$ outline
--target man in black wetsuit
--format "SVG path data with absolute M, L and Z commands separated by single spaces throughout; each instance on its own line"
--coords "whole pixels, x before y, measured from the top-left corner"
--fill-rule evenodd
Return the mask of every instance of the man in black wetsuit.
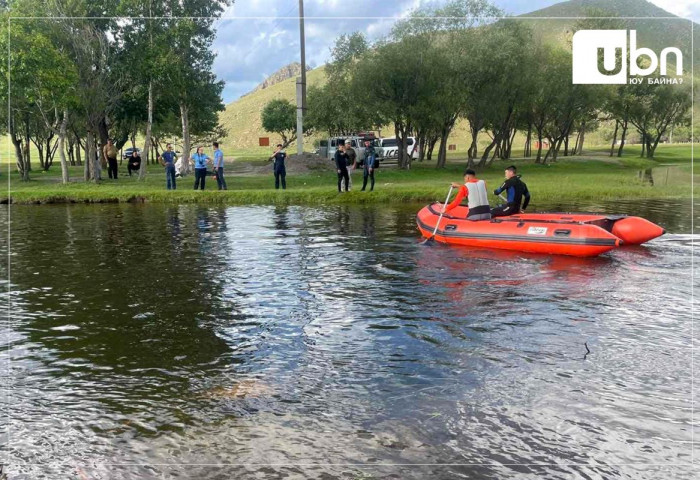
M 507 194 L 506 205 L 497 207 L 491 210 L 491 217 L 507 216 L 524 212 L 528 205 L 530 200 L 530 194 L 525 183 L 521 180 L 520 175 L 516 175 L 517 170 L 515 166 L 510 166 L 505 169 L 505 175 L 506 179 L 502 185 L 494 191 L 494 195 L 498 195 L 505 191 Z
M 345 151 L 344 144 L 339 144 L 335 153 L 334 158 L 335 163 L 338 176 L 338 192 L 342 192 L 341 187 L 343 179 L 345 182 L 345 192 L 349 191 L 348 190 L 349 180 L 349 174 L 347 168 L 347 161 L 348 157 Z
M 286 169 L 285 165 L 286 153 L 282 149 L 282 144 L 277 144 L 275 151 L 269 160 L 274 162 L 273 167 L 274 171 L 275 183 L 275 189 L 279 189 L 280 183 L 281 179 L 281 185 L 283 190 L 286 189 Z

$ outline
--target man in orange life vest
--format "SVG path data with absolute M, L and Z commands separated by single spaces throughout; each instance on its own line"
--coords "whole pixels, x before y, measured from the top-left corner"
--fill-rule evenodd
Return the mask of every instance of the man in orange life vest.
M 444 213 L 448 212 L 458 206 L 465 197 L 468 199 L 468 209 L 467 220 L 485 220 L 491 218 L 490 208 L 486 188 L 485 181 L 477 179 L 475 171 L 468 168 L 465 172 L 463 185 L 453 183 L 452 186 L 459 189 L 456 197 L 450 204 L 443 208 Z

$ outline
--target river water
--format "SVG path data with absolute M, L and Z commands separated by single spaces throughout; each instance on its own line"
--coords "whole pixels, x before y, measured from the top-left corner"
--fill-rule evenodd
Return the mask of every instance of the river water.
M 592 260 L 419 244 L 414 218 L 418 207 L 222 207 L 135 205 L 13 207 L 0 214 L 0 229 L 11 232 L 10 316 L 0 338 L 3 412 L 2 463 L 10 463 L 9 479 L 258 478 L 368 479 L 469 478 L 691 478 L 692 342 L 691 302 L 692 264 L 691 208 L 687 202 L 556 206 L 552 208 L 637 213 L 664 226 L 670 233 L 644 246 L 623 248 Z

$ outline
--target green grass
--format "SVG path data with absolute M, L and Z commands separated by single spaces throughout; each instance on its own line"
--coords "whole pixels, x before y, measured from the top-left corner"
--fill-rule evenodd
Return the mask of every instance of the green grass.
M 193 176 L 178 180 L 178 191 L 165 191 L 165 177 L 161 167 L 150 164 L 148 177 L 143 181 L 125 175 L 122 169 L 119 181 L 104 180 L 101 184 L 83 183 L 81 167 L 71 167 L 72 184 L 60 184 L 60 167 L 56 165 L 48 172 L 33 171 L 29 182 L 22 182 L 14 171 L 10 176 L 10 196 L 13 203 L 92 202 L 142 202 L 234 204 L 309 204 L 425 202 L 443 199 L 451 181 L 460 181 L 464 165 L 461 152 L 449 159 L 446 169 L 436 170 L 433 162 L 415 163 L 411 171 L 402 171 L 395 168 L 380 168 L 376 175 L 377 184 L 374 192 L 360 192 L 362 177 L 360 172 L 355 172 L 353 192 L 337 194 L 334 170 L 287 176 L 288 190 L 274 190 L 272 171 L 264 175 L 237 176 L 232 166 L 227 167 L 229 191 L 219 192 L 213 179 L 207 178 L 207 191 L 193 191 Z M 655 160 L 640 159 L 638 146 L 630 146 L 621 160 L 607 157 L 604 148 L 582 157 L 561 157 L 557 163 L 550 166 L 537 165 L 530 159 L 517 159 L 505 162 L 497 160 L 492 167 L 479 173 L 492 191 L 502 180 L 504 167 L 513 162 L 518 166 L 533 196 L 533 205 L 564 201 L 590 201 L 611 199 L 664 198 L 688 198 L 691 193 L 690 145 L 660 145 Z M 639 178 L 639 171 L 666 164 L 678 164 L 666 185 L 651 186 Z M 6 192 L 0 194 L 0 200 L 7 201 L 8 196 Z

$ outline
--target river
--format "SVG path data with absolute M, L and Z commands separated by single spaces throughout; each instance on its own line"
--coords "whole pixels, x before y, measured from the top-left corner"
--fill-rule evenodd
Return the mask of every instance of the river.
M 246 479 L 591 478 L 691 478 L 691 340 L 691 304 L 692 264 L 691 207 L 684 201 L 550 206 L 562 210 L 592 210 L 640 214 L 664 226 L 669 233 L 645 246 L 622 248 L 591 260 L 419 244 L 414 207 L 219 207 L 150 205 L 14 206 L 0 213 L 0 231 L 10 231 L 10 296 L 0 300 L 11 312 L 1 336 L 0 373 L 3 377 L 1 463 L 10 463 L 9 479 L 236 478 Z

